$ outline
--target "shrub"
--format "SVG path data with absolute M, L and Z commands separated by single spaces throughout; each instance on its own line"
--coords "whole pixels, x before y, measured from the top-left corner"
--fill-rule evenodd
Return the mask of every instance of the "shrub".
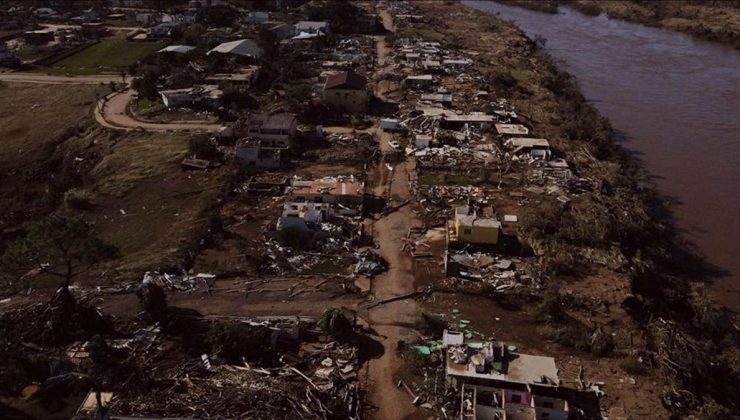
M 534 316 L 535 322 L 545 324 L 561 324 L 567 322 L 570 317 L 564 310 L 562 307 L 559 296 L 556 291 L 549 291 L 545 293 L 542 301 L 535 307 Z
M 345 339 L 351 337 L 353 334 L 354 320 L 351 320 L 343 310 L 339 308 L 329 308 L 324 311 L 319 319 L 318 324 L 319 328 L 329 334 L 333 337 L 339 339 Z
M 493 89 L 497 92 L 502 95 L 510 95 L 515 89 L 519 85 L 517 80 L 510 71 L 506 70 L 494 70 L 488 77 L 488 84 L 492 85 Z
M 141 311 L 147 322 L 151 322 L 164 321 L 168 312 L 168 308 L 165 291 L 161 287 L 153 283 L 147 283 L 140 286 L 136 293 L 138 298 Z
M 189 153 L 201 159 L 211 160 L 215 160 L 221 158 L 221 154 L 218 149 L 208 138 L 199 136 L 200 137 L 194 137 L 189 140 Z
M 627 373 L 633 375 L 643 375 L 647 373 L 647 369 L 640 359 L 634 356 L 629 356 L 631 357 L 626 358 L 620 362 L 620 367 Z
M 66 192 L 64 196 L 64 202 L 68 209 L 81 210 L 90 210 L 94 206 L 93 199 L 93 195 L 89 191 L 76 189 L 71 189 Z

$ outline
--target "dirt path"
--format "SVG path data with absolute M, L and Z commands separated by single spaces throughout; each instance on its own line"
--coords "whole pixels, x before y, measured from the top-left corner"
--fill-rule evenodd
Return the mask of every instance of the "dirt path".
M 214 123 L 179 122 L 167 123 L 156 123 L 137 120 L 127 113 L 127 109 L 133 97 L 134 93 L 131 89 L 124 90 L 126 91 L 111 95 L 101 100 L 95 108 L 94 114 L 97 122 L 103 126 L 114 129 L 124 130 L 143 129 L 151 131 L 199 131 L 216 132 L 222 124 Z
M 414 300 L 402 300 L 382 305 L 369 311 L 368 319 L 369 324 L 377 333 L 384 350 L 382 356 L 369 362 L 367 369 L 368 387 L 370 402 L 377 409 L 371 414 L 374 419 L 401 419 L 414 413 L 415 409 L 408 394 L 397 386 L 396 374 L 403 362 L 398 356 L 397 352 L 399 340 L 406 340 L 414 338 L 413 329 L 420 316 L 418 305 Z M 414 217 L 410 207 L 406 206 L 375 221 L 373 225 L 373 231 L 380 255 L 389 262 L 389 271 L 374 278 L 371 285 L 371 291 L 375 298 L 380 300 L 414 291 L 413 261 L 409 255 L 400 251 L 407 231 L 412 226 Z M 372 180 L 374 194 L 387 198 L 389 207 L 411 198 L 408 177 L 409 172 L 414 170 L 412 162 L 403 161 L 388 169 L 386 158 L 381 158 Z M 385 37 L 376 37 L 379 69 L 389 65 L 388 54 Z M 376 127 L 375 132 L 380 140 L 380 149 L 384 154 L 390 151 L 389 142 L 392 136 Z M 384 25 L 388 30 L 393 28 L 391 17 L 387 10 L 380 10 Z

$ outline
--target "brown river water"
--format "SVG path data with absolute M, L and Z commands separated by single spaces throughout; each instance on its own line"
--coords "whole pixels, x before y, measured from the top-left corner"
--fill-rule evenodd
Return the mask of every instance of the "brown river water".
M 697 40 L 681 33 L 610 19 L 605 16 L 590 17 L 568 8 L 561 8 L 559 14 L 553 15 L 503 5 L 488 1 L 463 0 L 467 6 L 495 14 L 506 20 L 513 21 L 531 38 L 539 35 L 546 39 L 546 48 L 578 81 L 584 94 L 613 125 L 625 147 L 644 163 L 676 217 L 678 226 L 723 274 L 715 279 L 711 290 L 719 301 L 740 312 L 740 52 L 724 46 Z

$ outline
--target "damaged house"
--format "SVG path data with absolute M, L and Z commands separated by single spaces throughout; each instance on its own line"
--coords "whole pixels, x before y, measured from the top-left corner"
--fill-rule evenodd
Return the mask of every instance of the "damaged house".
M 511 138 L 505 141 L 504 145 L 510 149 L 513 156 L 517 157 L 526 156 L 535 160 L 541 160 L 548 161 L 551 157 L 550 146 L 548 140 L 540 138 Z
M 349 212 L 343 212 L 344 214 L 351 215 L 359 214 L 357 211 L 362 204 L 364 195 L 364 184 L 353 177 L 353 175 L 348 177 L 327 177 L 315 180 L 303 180 L 295 179 L 290 187 L 286 191 L 293 201 L 336 204 L 342 207 L 346 207 Z M 353 212 L 349 207 L 354 207 L 358 209 Z
M 455 209 L 454 218 L 448 226 L 448 238 L 449 242 L 463 242 L 477 244 L 483 244 L 494 245 L 498 243 L 502 228 L 502 223 L 494 218 L 478 217 L 476 210 L 471 210 L 469 206 L 460 206 Z
M 554 358 L 518 353 L 516 347 L 493 341 L 472 343 L 466 343 L 463 334 L 459 332 L 444 330 L 443 343 L 446 349 L 445 371 L 447 380 L 451 386 L 460 391 L 461 419 L 492 420 L 514 419 L 519 420 L 566 420 L 569 415 L 569 406 L 567 401 L 558 396 L 559 377 Z
M 520 135 L 529 135 L 529 130 L 526 126 L 519 124 L 507 124 L 501 123 L 499 124 L 495 124 L 495 128 L 497 133 L 501 135 L 515 136 Z
M 246 119 L 241 121 L 234 126 L 234 136 L 238 138 L 247 137 L 258 139 L 261 141 L 261 146 L 267 148 L 273 148 L 288 149 L 292 147 L 297 131 L 297 118 L 295 114 L 289 113 L 278 113 L 276 114 L 251 114 Z
M 330 75 L 326 80 L 323 89 L 323 102 L 342 111 L 355 112 L 362 112 L 366 111 L 368 104 L 368 94 L 366 86 L 367 82 L 366 78 L 351 71 Z
M 286 188 L 286 201 L 283 207 L 283 213 L 277 224 L 278 230 L 288 227 L 296 227 L 305 231 L 311 225 L 328 222 L 334 217 L 352 217 L 360 215 L 363 199 L 364 184 L 351 177 L 327 177 L 315 180 L 306 180 L 294 179 L 290 186 Z
M 252 86 L 259 76 L 260 67 L 255 65 L 250 65 L 241 67 L 237 70 L 231 73 L 219 73 L 211 75 L 206 78 L 207 83 L 218 85 L 222 89 L 232 88 L 238 91 L 243 92 L 247 90 Z
M 262 140 L 254 138 L 243 138 L 237 142 L 236 149 L 236 157 L 250 169 L 263 170 L 274 170 L 279 169 L 282 165 L 282 154 L 285 149 L 272 147 L 264 145 Z
M 164 105 L 169 108 L 178 107 L 188 107 L 197 106 L 214 109 L 220 107 L 221 103 L 223 92 L 217 85 L 201 85 L 191 88 L 181 89 L 163 90 L 159 92 L 161 98 Z

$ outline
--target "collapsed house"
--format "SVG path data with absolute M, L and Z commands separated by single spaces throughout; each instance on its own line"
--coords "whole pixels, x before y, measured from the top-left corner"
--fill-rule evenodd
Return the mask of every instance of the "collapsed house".
M 452 105 L 452 101 L 453 99 L 452 94 L 448 93 L 425 93 L 420 96 L 420 100 L 423 101 L 442 104 L 444 106 L 448 107 Z
M 219 73 L 211 75 L 206 78 L 206 83 L 217 85 L 222 89 L 231 88 L 241 92 L 245 91 L 252 86 L 259 76 L 259 66 L 253 65 L 248 66 L 244 66 L 231 73 Z
M 457 130 L 462 130 L 473 126 L 478 127 L 483 130 L 489 129 L 496 120 L 494 116 L 481 112 L 472 112 L 472 113 L 460 115 L 446 115 L 441 118 L 440 127 Z
M 295 179 L 286 192 L 295 199 L 303 201 L 320 203 L 324 202 L 349 206 L 357 206 L 362 204 L 364 184 L 353 177 L 353 175 L 348 177 L 327 177 L 315 180 L 303 180 Z
M 161 90 L 159 93 L 163 103 L 167 108 L 180 107 L 190 107 L 197 106 L 214 109 L 221 106 L 223 91 L 216 85 L 201 85 L 190 88 L 182 89 Z
M 236 145 L 236 157 L 250 169 L 265 170 L 274 170 L 278 169 L 282 166 L 283 154 L 283 148 L 270 147 L 266 142 L 257 138 L 252 138 L 248 137 L 239 140 Z
M 448 383 L 460 392 L 460 419 L 493 420 L 564 420 L 568 418 L 569 412 L 568 401 L 558 397 L 558 387 L 560 383 L 554 358 L 518 353 L 516 347 L 507 345 L 502 342 L 466 342 L 462 332 L 444 330 L 443 343 L 446 350 L 445 371 Z
M 292 39 L 310 39 L 325 36 L 331 34 L 331 26 L 329 22 L 325 21 L 301 21 L 293 25 L 294 32 L 295 36 Z
M 507 135 L 511 136 L 522 135 L 529 135 L 529 129 L 521 124 L 507 124 L 501 123 L 499 124 L 495 124 L 495 128 L 497 133 L 501 135 Z
M 549 142 L 545 139 L 539 138 L 522 138 L 511 138 L 505 141 L 504 145 L 510 149 L 512 154 L 516 158 L 522 156 L 527 156 L 532 159 L 545 161 L 550 160 L 551 154 Z
M 409 88 L 414 89 L 418 89 L 420 90 L 432 88 L 434 81 L 432 74 L 426 74 L 424 75 L 417 75 L 407 76 L 403 81 L 403 85 Z
M 261 147 L 266 148 L 290 149 L 293 145 L 293 141 L 297 133 L 297 118 L 295 114 L 289 113 L 279 113 L 275 114 L 251 114 L 246 119 L 238 121 L 233 127 L 233 136 L 239 138 L 250 137 L 261 141 Z
M 361 215 L 364 184 L 351 177 L 327 177 L 315 180 L 306 180 L 294 179 L 290 186 L 286 188 L 286 200 L 284 204 L 282 216 L 278 221 L 277 227 L 278 231 L 289 226 L 306 230 L 311 224 L 318 224 L 330 221 L 333 217 L 353 217 Z

